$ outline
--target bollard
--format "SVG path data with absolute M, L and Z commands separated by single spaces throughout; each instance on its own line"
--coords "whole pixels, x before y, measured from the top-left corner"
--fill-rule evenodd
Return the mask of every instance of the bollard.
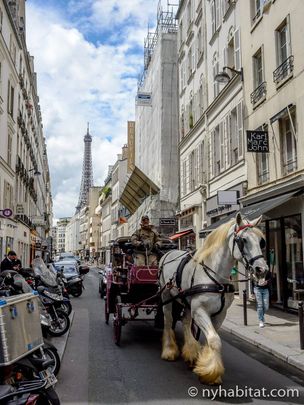
M 243 290 L 243 311 L 244 325 L 247 326 L 247 290 L 245 290 L 247 289 Z
M 302 351 L 304 348 L 304 322 L 303 305 L 303 301 L 300 301 L 298 304 L 298 311 L 299 323 L 300 341 L 300 347 Z

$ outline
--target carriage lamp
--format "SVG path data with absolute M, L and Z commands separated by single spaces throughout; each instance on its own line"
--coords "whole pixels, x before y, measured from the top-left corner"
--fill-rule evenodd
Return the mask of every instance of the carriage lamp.
M 215 75 L 214 80 L 220 83 L 226 84 L 229 82 L 231 78 L 226 71 L 228 69 L 232 72 L 236 74 L 240 75 L 240 76 L 242 83 L 244 79 L 243 74 L 243 69 L 242 67 L 240 71 L 233 68 L 227 67 L 229 66 L 224 66 L 223 69 L 223 71 Z

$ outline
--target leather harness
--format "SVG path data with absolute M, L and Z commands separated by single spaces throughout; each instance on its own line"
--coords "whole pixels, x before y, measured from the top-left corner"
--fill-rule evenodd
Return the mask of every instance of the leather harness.
M 203 263 L 202 265 L 204 270 L 207 275 L 214 283 L 210 283 L 193 285 L 196 268 L 194 270 L 191 281 L 191 287 L 185 290 L 181 290 L 181 286 L 183 271 L 186 265 L 192 258 L 194 252 L 189 252 L 182 259 L 179 264 L 175 274 L 175 280 L 176 286 L 179 290 L 178 294 L 163 302 L 162 305 L 165 305 L 178 299 L 181 299 L 184 305 L 190 308 L 190 305 L 186 298 L 198 294 L 210 292 L 213 293 L 221 293 L 221 305 L 218 311 L 211 315 L 213 317 L 219 314 L 223 309 L 225 305 L 225 293 L 233 293 L 235 290 L 233 285 L 229 283 L 219 283 L 210 273 L 211 269 Z

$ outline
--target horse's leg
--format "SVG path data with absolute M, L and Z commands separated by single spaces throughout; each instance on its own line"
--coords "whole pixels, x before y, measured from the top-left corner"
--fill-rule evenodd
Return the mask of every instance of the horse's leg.
M 201 307 L 199 307 L 193 311 L 193 317 L 198 327 L 202 330 L 206 337 L 207 343 L 200 352 L 195 366 L 194 371 L 199 377 L 202 382 L 209 384 L 220 384 L 222 381 L 222 377 L 224 373 L 224 368 L 221 355 L 221 341 L 219 336 L 214 328 L 211 320 L 207 312 Z
M 182 351 L 182 356 L 183 358 L 191 367 L 194 366 L 196 360 L 201 347 L 199 343 L 194 337 L 192 333 L 191 326 L 192 321 L 190 309 L 185 309 L 183 320 L 184 342 L 183 348 Z
M 176 342 L 174 330 L 172 328 L 173 319 L 172 312 L 172 302 L 163 307 L 164 317 L 164 326 L 162 342 L 162 351 L 161 358 L 165 360 L 172 361 L 176 359 L 179 355 L 179 350 Z

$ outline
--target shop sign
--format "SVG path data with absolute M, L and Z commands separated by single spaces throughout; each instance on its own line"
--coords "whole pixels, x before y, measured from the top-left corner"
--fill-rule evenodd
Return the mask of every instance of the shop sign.
M 145 92 L 138 92 L 136 98 L 136 105 L 139 106 L 151 106 L 152 99 L 151 98 L 151 93 Z
M 254 131 L 248 130 L 246 131 L 247 135 L 247 152 L 262 153 L 269 153 L 269 140 L 268 131 L 264 131 L 256 130 Z
M 175 226 L 176 224 L 176 219 L 174 218 L 160 218 L 159 221 L 159 225 L 162 226 Z
M 22 203 L 18 203 L 17 205 L 16 203 L 16 215 L 24 215 L 25 211 L 24 209 L 24 205 Z

